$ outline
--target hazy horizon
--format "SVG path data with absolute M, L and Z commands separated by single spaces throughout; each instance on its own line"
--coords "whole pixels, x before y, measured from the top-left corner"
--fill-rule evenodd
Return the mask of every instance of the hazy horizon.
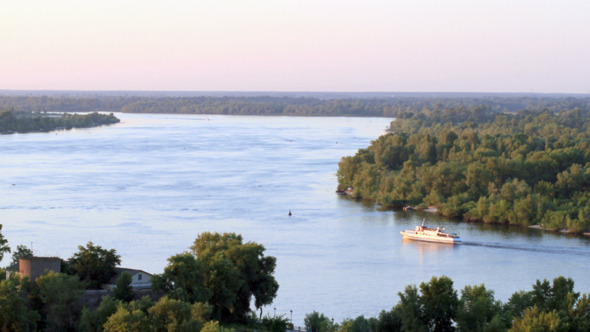
M 523 0 L 518 2 L 500 1 L 380 1 L 272 1 L 268 0 L 238 1 L 128 1 L 74 2 L 59 0 L 49 1 L 7 2 L 0 13 L 0 90 L 105 91 L 314 92 L 336 93 L 341 92 L 409 92 L 545 93 L 588 94 L 590 72 L 587 57 L 590 52 L 590 22 L 586 17 L 590 10 L 590 2 L 574 0 L 568 2 Z

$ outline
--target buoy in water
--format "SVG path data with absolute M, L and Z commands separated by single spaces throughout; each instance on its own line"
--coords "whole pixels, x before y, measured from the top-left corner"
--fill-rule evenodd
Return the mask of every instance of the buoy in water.
M 292 214 L 292 213 L 290 209 L 288 215 L 291 216 Z

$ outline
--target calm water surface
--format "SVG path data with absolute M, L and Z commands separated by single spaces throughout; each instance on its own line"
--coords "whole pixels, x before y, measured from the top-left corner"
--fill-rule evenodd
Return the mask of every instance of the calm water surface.
M 294 324 L 302 325 L 305 314 L 317 310 L 337 320 L 360 315 L 375 316 L 383 309 L 388 310 L 399 301 L 397 294 L 408 285 L 430 280 L 432 276 L 446 275 L 452 278 L 458 291 L 466 285 L 485 283 L 504 303 L 514 291 L 529 290 L 537 279 L 552 279 L 560 275 L 574 278 L 577 292 L 590 293 L 590 242 L 586 239 L 536 231 L 458 223 L 429 214 L 380 211 L 375 207 L 335 195 L 337 163 L 342 156 L 353 154 L 383 133 L 390 119 L 208 116 L 148 115 L 118 114 L 123 122 L 115 126 L 50 133 L 0 136 L 0 221 L 4 226 L 2 231 L 13 249 L 19 244 L 32 245 L 36 255 L 69 257 L 89 240 L 106 248 L 115 248 L 122 257 L 122 266 L 161 273 L 168 257 L 186 250 L 201 231 L 237 232 L 246 240 L 262 243 L 269 254 L 278 258 L 276 277 L 280 285 L 279 297 L 264 311 L 289 316 L 292 309 Z M 402 241 L 399 232 L 420 222 L 423 218 L 461 234 L 466 243 L 460 247 Z M 8 265 L 9 256 L 0 265 Z

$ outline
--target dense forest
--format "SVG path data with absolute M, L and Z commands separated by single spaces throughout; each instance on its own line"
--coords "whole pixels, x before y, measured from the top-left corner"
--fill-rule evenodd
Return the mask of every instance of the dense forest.
M 170 257 L 163 273 L 152 276 L 152 290 L 143 296 L 131 287 L 131 275 L 125 271 L 117 278 L 115 288 L 109 293 L 104 292 L 98 303 L 90 304 L 84 297 L 110 280 L 121 260 L 115 249 L 105 249 L 90 242 L 83 246 L 66 261 L 62 261 L 62 272 L 49 271 L 34 280 L 13 274 L 6 281 L 0 268 L 0 331 L 143 331 L 192 331 L 215 332 L 253 331 L 285 332 L 293 323 L 284 315 L 263 315 L 262 308 L 272 303 L 280 286 L 274 277 L 276 258 L 264 255 L 265 247 L 255 242 L 244 242 L 241 236 L 234 233 L 204 233 L 198 235 L 189 251 Z M 551 282 L 537 280 L 530 291 L 516 291 L 505 304 L 494 298 L 494 292 L 482 285 L 467 285 L 458 294 L 450 278 L 441 275 L 419 285 L 407 285 L 404 291 L 392 296 L 393 308 L 384 310 L 376 317 L 364 317 L 348 318 L 339 323 L 316 311 L 306 314 L 304 322 L 309 332 L 461 331 L 469 332 L 488 331 L 590 331 L 590 295 L 574 292 L 574 280 L 560 276 Z M 20 245 L 12 252 L 12 264 L 7 269 L 13 269 L 15 263 L 34 254 L 28 247 Z M 2 235 L 0 226 L 0 262 L 6 253 L 11 252 L 8 242 Z
M 578 108 L 556 112 L 549 110 L 524 110 L 513 113 L 497 112 L 488 107 L 477 106 L 470 108 L 425 109 L 419 112 L 403 112 L 390 125 L 389 133 L 380 137 L 354 156 L 345 157 L 340 161 L 338 173 L 339 190 L 349 189 L 353 197 L 373 200 L 384 206 L 435 205 L 442 215 L 489 223 L 502 223 L 522 225 L 539 225 L 545 228 L 581 232 L 590 230 L 590 131 L 589 110 Z
M 121 121 L 112 114 L 102 114 L 95 112 L 88 114 L 52 114 L 25 112 L 16 112 L 15 111 L 0 111 L 0 134 L 22 133 L 35 132 L 45 132 L 62 129 L 83 128 L 112 124 L 120 122 Z
M 364 116 L 395 117 L 406 112 L 418 112 L 422 110 L 458 109 L 482 106 L 496 112 L 514 112 L 522 109 L 558 111 L 564 109 L 575 109 L 590 110 L 590 96 L 586 95 L 503 94 L 402 94 L 369 93 L 363 94 L 343 93 L 305 94 L 287 93 L 283 95 L 273 94 L 266 95 L 208 95 L 174 94 L 118 93 L 67 93 L 42 95 L 34 94 L 23 95 L 11 94 L 0 94 L 0 109 L 13 109 L 18 111 L 39 112 L 96 112 L 163 113 L 245 115 L 335 116 Z

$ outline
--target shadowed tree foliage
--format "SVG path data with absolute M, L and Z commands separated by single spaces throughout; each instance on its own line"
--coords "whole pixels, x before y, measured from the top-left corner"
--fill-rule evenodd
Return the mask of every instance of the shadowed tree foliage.
M 330 319 L 322 313 L 316 312 L 318 311 L 313 311 L 313 312 L 305 315 L 304 322 L 305 326 L 311 331 L 314 332 L 318 332 L 322 331 L 321 326 L 329 323 Z
M 426 323 L 419 293 L 415 285 L 407 285 L 403 293 L 399 293 L 400 300 L 394 308 L 394 311 L 401 321 L 402 331 L 428 331 L 428 327 Z
M 85 283 L 79 280 L 78 276 L 73 276 L 61 273 L 50 272 L 36 279 L 35 282 L 38 287 L 36 293 L 41 303 L 41 311 L 46 331 L 76 331 L 81 312 L 81 308 L 78 302 L 86 288 Z
M 132 281 L 132 277 L 130 273 L 126 271 L 123 271 L 116 281 L 116 286 L 113 290 L 113 297 L 124 302 L 128 302 L 134 299 L 135 293 L 131 285 Z
M 453 281 L 445 275 L 439 278 L 433 277 L 429 283 L 420 283 L 421 298 L 420 296 L 424 318 L 431 331 L 454 331 L 453 323 L 456 316 L 458 301 L 457 294 L 453 287 Z
M 116 273 L 114 268 L 121 263 L 120 258 L 115 249 L 108 250 L 96 245 L 89 241 L 86 246 L 78 246 L 79 250 L 69 260 L 69 264 L 71 268 L 71 273 L 78 275 L 83 282 L 86 282 L 91 289 L 100 289 L 101 285 L 108 282 Z
M 99 306 L 96 310 L 91 310 L 86 307 L 83 308 L 81 317 L 80 321 L 80 325 L 83 331 L 90 332 L 101 332 L 105 330 L 103 326 L 110 316 L 114 314 L 117 310 L 121 302 L 120 301 L 109 295 L 103 297 Z
M 500 318 L 502 304 L 494 299 L 494 292 L 487 290 L 483 284 L 479 286 L 467 286 L 462 290 L 457 311 L 457 324 L 459 327 L 459 331 L 470 332 L 480 332 L 487 331 L 493 319 L 496 317 Z
M 192 255 L 188 253 L 174 255 L 168 259 L 168 264 L 165 268 L 163 274 L 155 275 L 152 278 L 152 289 L 164 291 L 170 298 L 181 300 L 193 303 L 196 302 L 205 302 L 209 300 L 211 296 L 211 291 L 205 286 L 206 272 L 206 268 L 203 263 L 199 261 Z
M 20 332 L 21 331 L 35 331 L 37 327 L 36 322 L 40 320 L 40 315 L 29 307 L 27 303 L 25 285 L 29 283 L 28 279 L 11 278 L 10 280 L 0 280 L 0 331 Z
M 289 319 L 283 315 L 276 316 L 272 317 L 270 315 L 266 315 L 262 320 L 262 324 L 266 327 L 269 332 L 283 332 L 288 330 L 289 328 Z

